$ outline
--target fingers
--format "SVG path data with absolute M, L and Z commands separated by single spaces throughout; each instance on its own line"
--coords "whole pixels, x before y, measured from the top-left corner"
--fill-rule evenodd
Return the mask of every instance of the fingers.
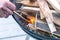
M 9 8 L 6 7 L 3 7 L 2 10 L 5 11 L 11 15 L 13 14 L 13 10 L 12 12 Z
M 14 14 L 13 13 L 10 9 L 6 7 L 2 7 L 0 10 L 0 17 L 3 18 L 3 17 L 6 18 L 10 15 Z
M 6 17 L 6 14 L 3 13 L 5 12 L 0 9 L 0 16 L 1 18 Z
M 1 12 L 4 12 L 2 13 L 6 15 L 4 16 L 3 17 L 7 18 L 8 16 L 13 14 L 13 13 L 9 8 L 5 7 L 4 7 L 0 9 L 4 11 Z
M 15 9 L 16 8 L 15 5 L 8 0 L 0 0 L 0 17 L 7 17 L 12 14 L 13 14 L 13 12 Z
M 5 10 L 4 13 L 6 15 L 5 18 L 9 17 L 9 12 L 8 14 Z
M 16 7 L 13 3 L 9 2 L 6 2 L 7 5 L 6 5 L 10 10 L 14 11 L 16 8 Z
M 7 18 L 10 14 L 7 12 L 3 10 L 4 11 L 0 10 L 0 17 L 3 18 Z

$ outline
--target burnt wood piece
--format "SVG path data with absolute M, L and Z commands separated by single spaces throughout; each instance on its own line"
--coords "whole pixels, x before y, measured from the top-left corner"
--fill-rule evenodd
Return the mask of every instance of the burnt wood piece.
M 46 33 L 51 34 L 51 32 L 50 32 L 49 28 L 46 22 L 43 21 L 40 19 L 37 20 L 37 28 L 36 28 L 37 30 L 40 30 L 43 31 L 43 34 L 45 31 Z M 60 37 L 60 27 L 57 26 L 56 29 L 58 30 L 56 32 L 53 33 L 53 35 L 56 35 L 57 36 Z M 20 19 L 26 27 L 27 24 L 26 23 L 27 23 L 27 21 L 25 22 L 25 20 L 22 19 L 22 20 Z M 33 27 L 32 30 L 36 30 Z M 19 15 L 18 18 L 20 18 Z M 31 30 L 30 28 L 29 30 Z M 23 20 L 23 21 L 22 20 Z M 38 32 L 39 32 L 39 31 Z
M 38 17 L 40 15 L 41 16 L 41 13 L 39 14 L 39 8 L 36 8 L 36 7 L 26 7 L 26 6 L 22 7 L 20 11 L 22 10 L 22 11 L 29 13 L 29 15 L 34 14 L 32 16 L 34 15 L 34 17 L 36 12 L 38 12 Z M 56 24 L 60 26 L 60 14 L 58 13 L 55 10 L 51 10 L 51 12 L 53 16 L 53 21 Z M 42 15 L 42 18 L 44 15 Z M 40 12 L 41 12 L 41 11 Z M 25 13 L 26 14 L 26 13 Z M 40 17 L 41 18 L 41 17 Z

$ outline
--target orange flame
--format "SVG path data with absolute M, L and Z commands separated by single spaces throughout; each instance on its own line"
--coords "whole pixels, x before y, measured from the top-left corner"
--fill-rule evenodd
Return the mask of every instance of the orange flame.
M 33 24 L 35 20 L 35 18 L 33 17 L 28 17 L 30 18 L 29 23 Z

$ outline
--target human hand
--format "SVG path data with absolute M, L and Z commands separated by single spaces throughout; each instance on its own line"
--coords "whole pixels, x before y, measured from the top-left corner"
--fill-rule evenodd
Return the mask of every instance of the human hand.
M 15 6 L 15 5 L 8 0 L 0 0 L 0 17 L 5 17 L 5 18 L 12 14 L 14 13 L 11 11 L 14 11 L 16 7 Z

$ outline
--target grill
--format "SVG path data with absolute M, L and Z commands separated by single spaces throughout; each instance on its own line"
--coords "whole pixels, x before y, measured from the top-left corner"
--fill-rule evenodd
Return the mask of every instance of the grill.
M 26 33 L 32 36 L 32 37 L 34 37 L 34 38 L 39 39 L 39 40 L 42 39 L 42 40 L 45 40 L 46 39 L 46 40 L 59 40 L 60 39 L 60 27 L 59 26 L 55 24 L 57 31 L 52 34 L 49 29 L 48 25 L 47 25 L 47 23 L 45 19 L 41 20 L 39 12 L 36 11 L 32 11 L 30 12 L 28 11 L 27 13 L 26 10 L 21 10 L 22 9 L 16 10 L 16 12 L 18 13 L 17 15 L 14 11 L 14 14 L 12 15 L 14 19 L 16 20 L 16 22 L 21 26 L 22 30 L 24 30 Z M 56 18 L 59 18 L 59 16 L 56 13 L 52 13 L 54 17 L 56 19 Z M 21 9 L 22 5 L 19 4 L 17 7 L 17 9 L 20 7 Z M 22 16 L 21 18 L 20 16 Z M 30 21 L 32 19 L 32 21 Z M 21 5 L 19 6 L 19 5 Z M 18 15 L 18 14 L 20 14 Z M 19 16 L 19 15 L 21 15 Z M 24 17 L 22 18 L 22 17 Z M 27 19 L 25 20 L 25 19 Z M 17 4 L 16 5 L 17 5 Z M 24 18 L 24 19 L 23 19 Z

